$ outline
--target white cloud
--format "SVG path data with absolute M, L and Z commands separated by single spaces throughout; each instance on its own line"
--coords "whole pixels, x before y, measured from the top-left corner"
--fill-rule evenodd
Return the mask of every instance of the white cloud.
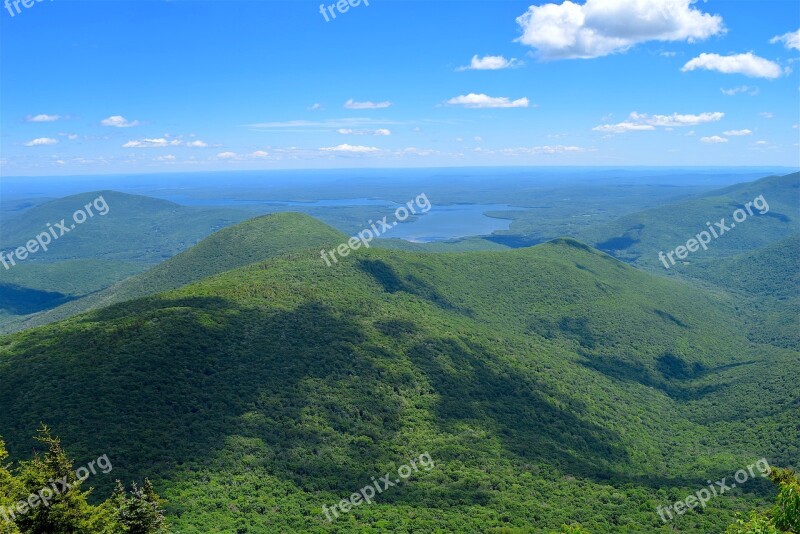
M 139 126 L 140 122 L 136 120 L 132 121 L 129 121 L 122 116 L 111 116 L 101 121 L 101 125 L 113 127 L 124 128 Z
M 319 149 L 325 152 L 350 153 L 372 153 L 380 151 L 375 147 L 371 147 L 355 145 L 343 144 L 333 147 L 325 147 Z
M 479 59 L 478 55 L 474 55 L 469 66 L 458 67 L 457 71 L 474 70 L 498 70 L 517 67 L 522 65 L 522 62 L 515 58 L 507 59 L 502 56 L 493 56 L 487 55 Z
M 391 136 L 391 131 L 387 129 L 383 128 L 378 129 L 374 130 L 366 129 L 355 130 L 350 128 L 341 128 L 337 130 L 337 133 L 345 135 L 363 135 L 386 136 Z
M 480 148 L 474 148 L 472 152 L 483 153 L 490 155 L 497 154 L 509 156 L 540 155 L 540 154 L 549 155 L 555 155 L 569 153 L 582 153 L 594 150 L 576 146 L 557 145 L 553 146 L 545 145 L 546 146 L 506 148 L 495 151 L 491 150 L 487 151 Z
M 347 109 L 359 110 L 382 109 L 390 107 L 392 103 L 388 101 L 380 102 L 373 102 L 369 101 L 361 102 L 357 102 L 350 98 L 343 106 Z
M 674 57 L 676 56 L 676 52 L 672 51 L 663 51 L 659 53 L 660 56 L 665 57 Z
M 775 115 L 771 112 L 763 112 L 759 113 L 759 116 L 766 119 L 772 119 L 774 116 Z
M 634 112 L 629 116 L 632 120 L 655 126 L 667 127 L 686 126 L 692 126 L 705 123 L 719 121 L 724 117 L 724 113 L 720 112 L 705 112 L 697 115 L 691 114 L 682 114 L 674 113 L 670 115 L 655 115 L 639 114 Z
M 41 138 L 36 138 L 24 144 L 28 147 L 39 146 L 43 146 L 57 144 L 59 141 L 56 139 L 43 137 Z
M 524 34 L 517 41 L 537 49 L 539 56 L 544 60 L 579 58 L 593 58 L 624 51 L 638 43 L 650 41 L 692 41 L 706 38 L 724 31 L 723 22 L 721 16 L 704 13 L 692 7 L 694 0 L 588 0 L 582 5 L 567 0 L 560 4 L 552 3 L 529 7 L 527 12 L 516 19 Z
M 373 126 L 379 126 L 401 124 L 396 121 L 382 120 L 367 118 L 344 118 L 342 119 L 330 119 L 317 121 L 297 120 L 249 124 L 248 127 L 256 129 L 278 129 L 295 130 L 306 129 L 355 128 Z
M 471 93 L 467 95 L 461 95 L 450 99 L 445 103 L 453 105 L 462 105 L 468 108 L 527 108 L 529 105 L 529 100 L 525 97 L 512 101 L 506 97 L 491 97 L 485 94 L 479 94 Z
M 783 42 L 785 47 L 788 49 L 800 50 L 800 28 L 796 32 L 789 32 L 785 34 L 773 37 L 770 41 L 770 43 L 775 44 L 779 42 Z
M 681 71 L 685 72 L 700 69 L 716 71 L 727 74 L 742 74 L 751 77 L 774 79 L 780 77 L 783 73 L 781 67 L 776 63 L 760 57 L 748 52 L 749 53 L 726 56 L 704 53 L 686 63 Z
M 706 137 L 702 137 L 700 140 L 701 142 L 711 144 L 716 144 L 727 143 L 728 139 L 718 136 L 714 136 Z
M 172 162 L 176 161 L 176 157 L 173 155 L 163 155 L 165 156 L 160 156 L 156 158 L 157 161 Z
M 735 96 L 736 94 L 745 93 L 751 96 L 756 96 L 759 92 L 759 88 L 755 87 L 751 87 L 745 85 L 741 86 L 728 89 L 719 88 L 723 95 L 730 96 Z
M 249 155 L 251 158 L 260 159 L 264 159 L 269 157 L 269 153 L 265 151 L 258 150 L 253 152 Z
M 751 130 L 747 129 L 743 129 L 741 130 L 730 130 L 723 132 L 723 135 L 732 136 L 746 136 L 754 134 Z
M 226 151 L 228 152 L 222 152 L 216 155 L 218 159 L 228 160 L 235 159 L 239 156 L 234 152 Z
M 319 103 L 314 103 L 314 104 L 308 107 L 307 110 L 311 111 L 322 110 L 323 108 L 321 104 Z
M 479 136 L 475 136 L 473 141 L 480 142 L 478 143 L 483 142 L 483 138 Z
M 60 119 L 62 117 L 59 115 L 38 114 L 38 115 L 26 117 L 25 122 L 54 122 Z
M 142 140 L 131 140 L 122 145 L 123 148 L 155 148 L 173 146 L 181 146 L 181 140 L 170 140 L 163 138 L 147 138 Z
M 532 148 L 532 154 L 559 154 L 573 152 L 571 153 L 580 152 L 585 152 L 588 150 L 582 147 L 574 146 L 555 145 L 557 146 L 541 146 Z
M 183 141 L 180 135 L 173 139 L 169 134 L 165 134 L 163 138 L 147 138 L 140 140 L 131 140 L 122 145 L 123 148 L 149 148 L 172 147 L 183 146 L 193 148 L 204 148 L 212 146 L 201 140 L 187 141 Z
M 654 126 L 646 124 L 638 124 L 626 121 L 616 124 L 612 124 L 600 125 L 593 128 L 593 131 L 608 133 L 623 133 L 631 131 L 642 131 L 655 130 Z
M 651 115 L 632 112 L 629 116 L 627 120 L 616 124 L 607 124 L 594 127 L 593 131 L 608 133 L 623 133 L 633 131 L 651 131 L 659 127 L 663 127 L 669 129 L 674 127 L 693 126 L 700 124 L 719 121 L 724 117 L 724 113 L 720 112 L 705 112 L 697 115 L 691 114 L 682 114 L 674 113 L 670 115 Z
M 761 140 L 760 140 L 755 143 L 757 145 L 764 145 L 768 144 L 767 141 Z

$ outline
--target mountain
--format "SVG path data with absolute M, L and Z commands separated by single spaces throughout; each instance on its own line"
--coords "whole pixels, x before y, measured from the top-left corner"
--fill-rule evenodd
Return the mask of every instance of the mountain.
M 694 263 L 682 269 L 683 276 L 712 285 L 732 294 L 732 299 L 738 301 L 739 313 L 746 315 L 750 339 L 757 342 L 791 348 L 800 349 L 800 235 L 794 235 L 786 239 L 739 255 Z
M 97 191 L 67 197 L 42 204 L 3 219 L 0 237 L 0 252 L 10 253 L 40 236 L 46 250 L 37 243 L 32 249 L 38 249 L 21 261 L 15 254 L 13 263 L 5 256 L 6 268 L 0 264 L 0 328 L 7 330 L 24 321 L 28 316 L 89 295 L 132 275 L 139 273 L 185 249 L 215 231 L 250 217 L 239 210 L 186 207 L 162 200 L 110 191 Z
M 741 317 L 725 294 L 640 271 L 572 239 L 559 239 L 531 248 L 504 251 L 433 254 L 361 248 L 328 268 L 316 249 L 297 247 L 277 257 L 214 275 L 178 289 L 119 304 L 0 339 L 0 431 L 13 457 L 25 456 L 38 421 L 46 421 L 80 459 L 107 454 L 114 464 L 114 477 L 129 480 L 150 477 L 166 500 L 172 523 L 179 532 L 271 532 L 416 531 L 501 532 L 556 531 L 565 523 L 579 522 L 591 532 L 720 532 L 738 512 L 767 502 L 773 489 L 761 478 L 665 525 L 655 510 L 763 458 L 778 466 L 798 465 L 800 395 L 795 384 L 800 352 L 749 342 Z M 329 523 L 322 510 L 426 453 L 434 464 Z M 224 258 L 206 247 L 185 265 L 198 265 Z M 298 218 L 287 217 L 272 234 L 290 238 Z M 268 220 L 238 230 L 242 242 L 260 242 L 251 232 Z M 93 478 L 98 497 L 108 496 L 111 480 Z M 187 281 L 180 270 L 152 280 Z
M 800 232 L 800 214 L 797 207 L 800 196 L 800 172 L 783 176 L 773 176 L 724 188 L 690 199 L 642 211 L 622 217 L 612 222 L 585 229 L 578 233 L 579 238 L 616 257 L 638 267 L 671 274 L 695 262 L 735 255 L 744 250 L 756 249 L 776 242 Z M 697 249 L 681 260 L 679 256 L 673 256 L 676 262 L 660 259 L 659 252 L 666 254 L 696 237 L 700 232 L 706 232 L 708 242 L 705 249 L 696 244 Z M 735 215 L 739 222 L 734 221 L 734 214 L 738 209 L 745 210 Z M 722 225 L 729 230 L 716 226 L 724 218 Z M 715 233 L 709 231 L 709 224 Z M 665 260 L 669 270 L 664 267 Z
M 284 212 L 258 217 L 218 231 L 194 246 L 139 275 L 128 278 L 110 287 L 17 322 L 13 326 L 14 331 L 49 323 L 87 310 L 173 289 L 215 274 L 300 249 L 332 247 L 346 241 L 348 236 L 304 214 Z
M 40 251 L 18 264 L 49 262 L 79 258 L 101 258 L 156 263 L 177 253 L 218 229 L 243 220 L 246 215 L 239 211 L 230 209 L 187 207 L 163 200 L 105 190 L 73 195 L 39 205 L 3 221 L 3 233 L 0 237 L 0 248 L 10 251 L 48 231 L 48 226 L 53 227 L 56 235 L 46 252 Z M 84 216 L 72 217 L 79 210 L 86 214 L 85 222 L 77 224 Z M 64 220 L 64 231 L 57 227 Z

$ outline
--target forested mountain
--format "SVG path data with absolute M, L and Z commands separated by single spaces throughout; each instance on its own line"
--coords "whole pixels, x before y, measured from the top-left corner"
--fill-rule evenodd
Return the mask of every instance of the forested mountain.
M 670 274 L 693 262 L 722 258 L 765 246 L 787 238 L 800 232 L 800 213 L 797 206 L 800 201 L 800 172 L 783 176 L 772 176 L 706 193 L 695 198 L 646 210 L 622 217 L 610 223 L 588 228 L 578 233 L 579 238 L 617 257 L 638 267 L 668 272 L 659 258 L 659 252 L 671 251 L 711 226 L 719 237 L 711 236 L 706 248 L 697 250 L 686 258 L 686 265 L 682 262 L 670 266 Z M 745 218 L 738 223 L 734 222 L 734 211 L 744 208 Z M 724 218 L 728 230 L 722 230 L 714 224 Z M 747 202 L 751 203 L 749 213 L 747 209 Z M 754 203 L 756 197 L 763 197 Z M 762 208 L 755 209 L 754 204 Z
M 329 268 L 309 241 L 336 239 L 336 232 L 295 216 L 258 219 L 226 230 L 195 251 L 178 257 L 146 285 L 148 291 L 193 279 L 177 267 L 208 265 L 205 273 L 223 268 L 226 258 L 207 243 L 265 243 L 264 224 L 277 241 L 256 254 L 286 252 L 167 292 L 100 309 L 53 324 L 0 338 L 0 384 L 14 384 L 0 389 L 0 432 L 13 456 L 24 456 L 38 421 L 48 422 L 80 458 L 105 453 L 115 460 L 117 478 L 136 480 L 150 477 L 166 501 L 170 521 L 179 532 L 352 531 L 377 532 L 388 528 L 480 532 L 558 531 L 564 523 L 580 523 L 591 532 L 721 532 L 735 515 L 773 499 L 772 485 L 761 477 L 665 524 L 655 510 L 765 457 L 774 466 L 796 466 L 800 451 L 800 393 L 797 388 L 798 352 L 749 341 L 744 320 L 727 294 L 640 271 L 572 239 L 559 239 L 534 247 L 507 251 L 428 254 L 361 248 Z M 434 468 L 421 470 L 375 499 L 329 522 L 322 510 L 423 453 L 431 456 Z M 98 498 L 108 497 L 111 481 L 96 480 Z
M 189 249 L 139 275 L 131 277 L 105 289 L 39 314 L 14 322 L 10 327 L 16 330 L 49 323 L 87 310 L 173 289 L 208 276 L 299 249 L 332 246 L 347 240 L 347 236 L 308 216 L 297 213 L 285 212 L 258 217 L 215 233 Z

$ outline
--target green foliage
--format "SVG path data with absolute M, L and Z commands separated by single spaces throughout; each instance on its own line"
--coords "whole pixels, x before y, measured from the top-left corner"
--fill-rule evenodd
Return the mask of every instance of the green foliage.
M 583 229 L 576 234 L 580 238 L 638 267 L 666 274 L 680 273 L 692 264 L 735 255 L 775 243 L 800 232 L 800 220 L 797 216 L 797 189 L 800 182 L 800 172 L 784 176 L 774 176 L 705 193 L 696 197 L 634 213 L 605 224 Z M 700 249 L 688 256 L 684 263 L 679 262 L 667 271 L 658 258 L 658 251 L 670 251 L 707 229 L 706 221 L 715 222 L 724 217 L 728 225 L 732 222 L 732 213 L 760 195 L 764 195 L 770 210 L 762 215 L 754 209 L 754 214 L 709 244 L 707 250 Z
M 795 534 L 800 533 L 800 479 L 794 471 L 789 469 L 773 469 L 769 477 L 779 488 L 775 506 L 767 512 L 761 513 L 752 511 L 747 519 L 739 519 L 727 529 L 726 534 L 779 534 L 790 533 Z
M 120 526 L 120 534 L 164 534 L 169 531 L 162 507 L 162 500 L 155 494 L 150 480 L 146 479 L 141 489 L 134 481 L 131 492 L 126 495 L 123 485 L 118 481 L 113 494 L 111 500 L 116 509 L 116 518 Z
M 497 252 L 426 254 L 362 248 L 328 268 L 315 250 L 299 250 L 205 279 L 172 291 L 123 303 L 0 340 L 0 430 L 24 428 L 39 417 L 58 422 L 58 432 L 78 451 L 109 450 L 125 479 L 155 479 L 168 501 L 164 508 L 176 531 L 197 532 L 558 531 L 562 525 L 581 525 L 589 532 L 653 532 L 663 528 L 656 509 L 761 457 L 788 466 L 800 459 L 796 395 L 797 352 L 749 343 L 734 306 L 716 293 L 639 271 L 573 240 L 561 239 L 534 248 Z M 320 510 L 423 451 L 429 451 L 437 466 L 329 524 Z M 710 502 L 703 512 L 680 516 L 669 526 L 680 532 L 721 532 L 738 512 L 760 505 L 769 490 L 755 480 L 746 489 Z M 15 431 L 8 447 L 22 455 L 30 445 Z M 113 490 L 100 479 L 97 491 Z
M 771 516 L 776 527 L 782 530 L 798 534 L 800 533 L 800 479 L 794 471 L 790 470 L 777 470 L 769 476 L 779 487 L 779 492 L 775 506 L 771 512 Z
M 15 323 L 14 328 L 32 327 L 45 324 L 92 309 L 173 289 L 215 274 L 298 250 L 331 248 L 347 240 L 347 236 L 306 215 L 286 212 L 258 217 L 215 233 L 198 244 L 143 273 L 80 299 L 66 303 L 46 312 Z
M 35 439 L 46 446 L 46 453 L 36 453 L 32 459 L 20 462 L 14 473 L 8 466 L 0 463 L 0 516 L 0 534 L 164 534 L 168 532 L 160 501 L 148 480 L 140 489 L 134 484 L 129 497 L 118 482 L 119 490 L 107 501 L 93 506 L 88 501 L 90 491 L 81 490 L 82 481 L 77 478 L 72 461 L 62 447 L 59 439 L 52 436 L 48 427 L 42 424 Z M 4 443 L 0 439 L 0 462 L 4 462 L 7 457 Z

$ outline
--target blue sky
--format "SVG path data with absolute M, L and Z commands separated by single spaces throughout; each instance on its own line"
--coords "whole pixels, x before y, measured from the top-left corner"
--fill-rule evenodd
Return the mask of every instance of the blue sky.
M 796 1 L 589 0 L 585 2 L 437 1 L 371 0 L 324 19 L 319 2 L 237 1 L 115 1 L 28 0 L 0 11 L 0 172 L 4 175 L 52 175 L 260 169 L 504 165 L 800 165 L 800 42 L 800 10 Z

